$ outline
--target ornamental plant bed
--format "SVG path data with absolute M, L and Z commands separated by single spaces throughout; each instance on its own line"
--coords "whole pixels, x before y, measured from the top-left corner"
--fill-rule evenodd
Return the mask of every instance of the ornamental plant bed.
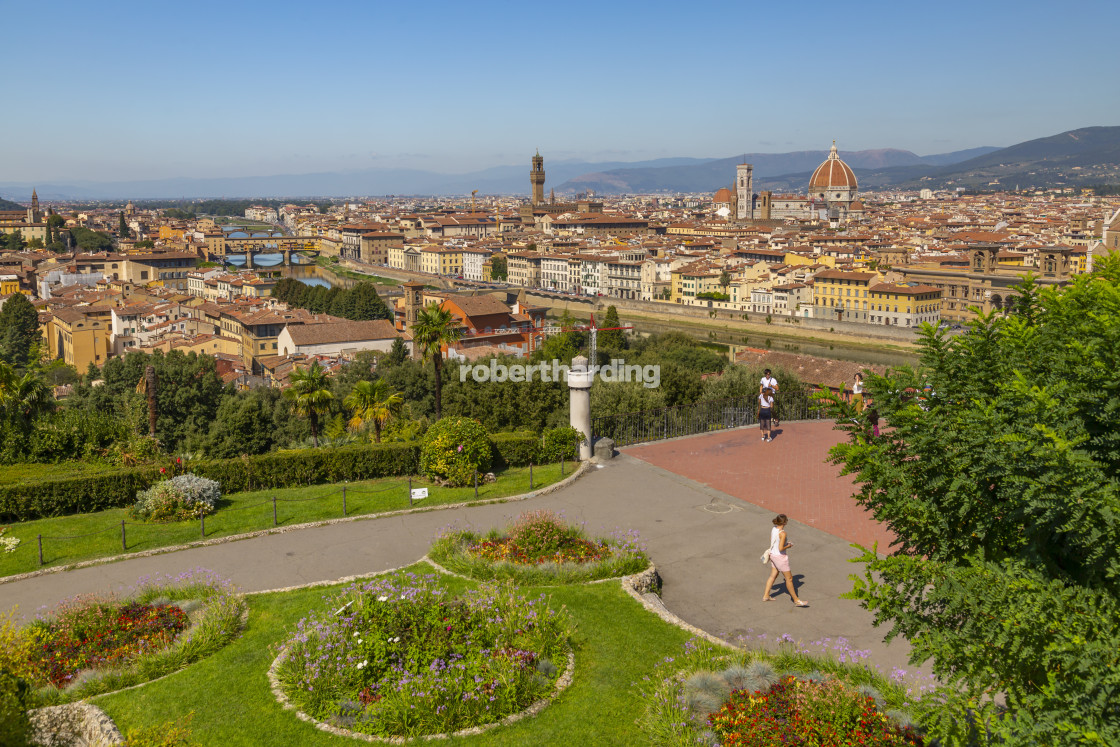
M 646 679 L 640 687 L 647 707 L 638 722 L 650 744 L 703 744 L 742 747 L 765 747 L 776 744 L 832 746 L 849 745 L 920 747 L 926 744 L 922 729 L 913 721 L 937 716 L 945 699 L 936 687 L 915 689 L 897 676 L 889 678 L 863 664 L 840 661 L 831 656 L 814 654 L 801 647 L 783 644 L 778 654 L 754 649 L 732 653 L 695 640 L 686 643 L 683 657 L 666 657 L 656 676 Z
M 449 529 L 439 535 L 429 554 L 432 559 L 449 570 L 480 580 L 508 579 L 522 585 L 579 583 L 633 574 L 648 567 L 649 560 L 639 543 L 637 532 L 616 532 L 606 538 L 588 539 L 582 527 L 570 525 L 559 516 L 546 509 L 523 513 L 505 529 L 495 529 L 483 537 L 469 530 Z
M 329 607 L 300 620 L 274 667 L 283 695 L 310 717 L 339 728 L 385 738 L 440 734 L 491 724 L 527 708 L 551 693 L 570 648 L 571 623 L 566 613 L 550 609 L 544 595 L 532 600 L 520 597 L 507 587 L 488 586 L 456 596 L 439 587 L 436 576 L 408 574 L 350 586 L 329 600 Z
M 124 600 L 111 596 L 81 596 L 62 602 L 49 614 L 19 628 L 11 614 L 0 617 L 0 669 L 7 669 L 38 688 L 36 699 L 44 705 L 73 701 L 137 684 L 171 673 L 218 650 L 239 633 L 244 604 L 230 584 L 201 569 L 170 578 L 146 579 Z

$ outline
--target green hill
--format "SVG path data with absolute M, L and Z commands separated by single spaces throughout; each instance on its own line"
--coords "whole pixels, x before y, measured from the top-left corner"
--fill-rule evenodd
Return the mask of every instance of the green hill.
M 0 199 L 0 210 L 22 210 L 26 209 L 23 205 L 1 198 Z

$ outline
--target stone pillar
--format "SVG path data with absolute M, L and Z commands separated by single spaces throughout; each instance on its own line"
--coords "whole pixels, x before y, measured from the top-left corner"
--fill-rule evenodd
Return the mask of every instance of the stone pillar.
M 592 439 L 590 396 L 590 389 L 593 378 L 592 372 L 588 370 L 588 359 L 583 356 L 577 356 L 573 361 L 567 377 L 570 395 L 570 425 L 584 434 L 585 440 L 580 446 L 580 460 L 590 459 L 592 455 Z
M 253 269 L 253 255 L 252 250 L 247 248 L 245 251 L 245 259 L 246 257 L 245 265 L 245 269 Z

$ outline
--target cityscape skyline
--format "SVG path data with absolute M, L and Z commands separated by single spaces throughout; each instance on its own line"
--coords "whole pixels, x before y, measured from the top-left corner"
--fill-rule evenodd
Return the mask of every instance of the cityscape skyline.
M 189 25 L 176 10 L 128 2 L 64 7 L 66 22 L 51 26 L 52 54 L 43 56 L 36 34 L 16 34 L 7 46 L 8 67 L 33 83 L 21 98 L 24 111 L 37 113 L 8 122 L 1 181 L 115 180 L 273 175 L 374 168 L 397 168 L 457 173 L 524 162 L 527 151 L 546 149 L 553 164 L 568 160 L 633 162 L 668 157 L 719 158 L 742 152 L 821 150 L 835 139 L 844 151 L 892 147 L 926 155 L 982 146 L 1003 146 L 1076 128 L 1120 122 L 1120 96 L 1104 44 L 1070 44 L 1055 55 L 1036 51 L 1084 36 L 1085 21 L 1106 29 L 1120 19 L 1120 8 L 1103 2 L 1079 5 L 1080 14 L 1051 14 L 1043 4 L 942 4 L 934 15 L 923 9 L 872 3 L 849 15 L 817 3 L 752 8 L 744 26 L 724 21 L 745 11 L 717 2 L 689 15 L 663 3 L 633 8 L 574 3 L 563 12 L 499 3 L 484 9 L 440 3 L 419 8 L 341 3 L 312 16 L 301 5 L 201 4 Z M 21 5 L 8 10 L 13 27 L 33 28 L 36 10 Z M 1061 91 L 1060 106 L 1050 105 L 1052 91 Z

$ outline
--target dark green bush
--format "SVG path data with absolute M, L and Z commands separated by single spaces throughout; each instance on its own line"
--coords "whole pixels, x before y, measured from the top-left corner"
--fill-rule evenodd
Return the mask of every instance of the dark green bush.
M 517 432 L 519 433 L 506 433 L 492 434 L 490 438 L 493 454 L 492 465 L 494 469 L 504 469 L 510 467 L 522 467 L 532 463 L 537 464 L 541 463 L 541 439 L 536 433 Z
M 578 459 L 579 445 L 586 440 L 582 432 L 570 426 L 565 426 L 544 430 L 542 438 L 542 444 L 541 457 L 548 462 L 558 462 L 563 458 L 567 460 Z
M 231 459 L 191 462 L 183 468 L 197 475 L 218 481 L 224 494 L 248 491 L 416 474 L 420 474 L 420 445 L 415 443 L 398 442 L 337 448 L 271 452 L 267 454 Z M 86 475 L 33 478 L 0 486 L 0 523 L 98 511 L 129 506 L 135 502 L 137 493 L 150 487 L 164 476 L 155 465 L 100 471 Z M 533 433 L 508 433 L 491 436 L 492 463 L 495 470 L 541 462 L 540 438 Z
M 424 474 L 433 479 L 440 480 L 451 486 L 467 486 L 476 472 L 488 472 L 492 462 L 492 448 L 485 430 L 478 421 L 466 417 L 448 416 L 438 421 L 429 428 L 422 439 L 421 468 Z

